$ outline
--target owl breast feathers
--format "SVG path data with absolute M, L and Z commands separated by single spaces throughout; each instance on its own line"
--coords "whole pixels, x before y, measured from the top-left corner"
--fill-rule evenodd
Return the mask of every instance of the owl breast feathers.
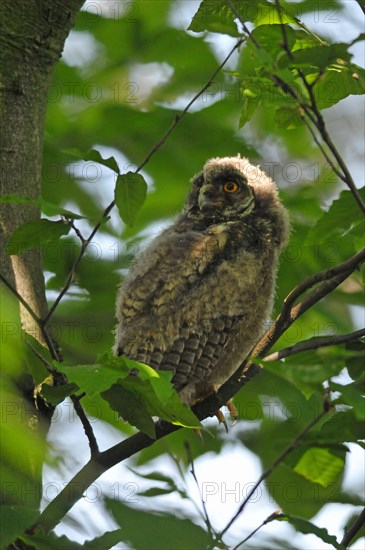
M 170 370 L 173 374 L 172 381 L 182 400 L 191 405 L 217 390 L 235 371 L 261 335 L 264 323 L 271 315 L 278 257 L 288 239 L 289 227 L 288 214 L 279 199 L 275 183 L 257 167 L 251 166 L 247 159 L 239 157 L 212 158 L 195 177 L 183 211 L 172 225 L 160 234 L 135 261 L 121 287 L 117 302 L 116 353 L 147 364 L 156 369 Z

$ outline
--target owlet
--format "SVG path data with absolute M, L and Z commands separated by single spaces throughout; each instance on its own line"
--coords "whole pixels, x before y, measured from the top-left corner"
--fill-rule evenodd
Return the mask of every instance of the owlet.
M 247 159 L 238 157 L 212 158 L 192 180 L 192 186 L 183 211 L 172 225 L 165 230 L 137 257 L 121 287 L 117 302 L 116 354 L 147 364 L 156 369 L 170 370 L 173 374 L 172 382 L 183 401 L 191 405 L 216 391 L 235 371 L 261 335 L 264 323 L 271 314 L 279 253 L 287 242 L 289 230 L 288 214 L 279 199 L 276 184 L 258 167 L 252 166 Z

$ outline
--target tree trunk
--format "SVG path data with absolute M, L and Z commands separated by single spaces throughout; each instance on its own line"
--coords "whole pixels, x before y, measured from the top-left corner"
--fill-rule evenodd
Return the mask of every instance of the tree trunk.
M 6 245 L 10 236 L 15 229 L 25 223 L 40 217 L 40 210 L 36 201 L 41 196 L 42 148 L 45 114 L 47 103 L 47 92 L 53 68 L 61 56 L 65 40 L 73 24 L 74 18 L 85 0 L 2 0 L 0 4 L 0 102 L 1 108 L 0 131 L 0 160 L 1 196 L 15 195 L 32 201 L 15 203 L 0 202 L 0 274 L 21 296 L 40 320 L 47 314 L 47 307 L 41 253 L 38 249 L 28 251 L 22 254 L 9 256 L 6 251 Z M 11 375 L 10 387 L 19 411 L 26 407 L 28 428 L 39 437 L 46 437 L 50 415 L 46 407 L 40 406 L 35 396 L 35 384 L 25 365 L 17 365 L 16 374 Z M 39 341 L 44 343 L 41 331 L 31 315 L 21 305 L 20 316 L 22 327 Z M 19 344 L 20 326 L 8 337 L 13 350 Z M 34 476 L 35 482 L 40 482 L 40 467 Z M 6 323 L 8 313 L 4 310 L 2 328 Z M 31 452 L 23 461 L 32 462 Z M 22 422 L 20 411 L 18 420 Z M 19 387 L 21 395 L 17 393 Z

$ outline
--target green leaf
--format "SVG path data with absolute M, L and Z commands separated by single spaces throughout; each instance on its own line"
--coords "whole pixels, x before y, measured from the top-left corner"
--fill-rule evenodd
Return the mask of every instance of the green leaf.
M 318 527 L 312 523 L 299 517 L 294 516 L 285 514 L 281 514 L 272 519 L 279 521 L 286 521 L 290 523 L 296 530 L 304 534 L 314 534 L 324 542 L 330 544 L 338 550 L 345 550 L 345 547 L 337 541 L 336 537 L 329 534 L 327 529 Z
M 324 423 L 320 430 L 314 433 L 313 438 L 314 436 L 313 444 L 323 445 L 340 444 L 344 442 L 356 442 L 365 438 L 363 421 L 358 420 L 352 410 L 350 410 L 337 412 L 332 415 L 328 421 Z M 310 436 L 305 438 L 308 440 Z
M 212 2 L 211 0 L 203 0 L 200 5 L 189 26 L 188 29 L 195 32 L 210 31 L 208 32 L 227 34 L 236 37 L 240 36 L 235 21 L 234 23 L 235 16 L 225 2 L 221 0 L 216 0 Z
M 106 167 L 110 169 L 119 175 L 120 174 L 120 170 L 117 162 L 113 156 L 109 157 L 105 159 L 101 156 L 100 152 L 94 149 L 91 150 L 86 153 L 81 153 L 78 149 L 75 148 L 71 149 L 63 150 L 64 153 L 73 157 L 87 161 L 93 161 Z
M 187 550 L 199 550 L 210 547 L 212 542 L 208 533 L 189 519 L 178 517 L 174 514 L 164 513 L 157 514 L 150 511 L 146 512 L 138 508 L 133 508 L 125 505 L 124 503 L 109 499 L 106 499 L 106 504 L 108 508 L 112 513 L 115 519 L 122 528 L 124 535 L 124 541 L 137 550 L 151 550 L 151 541 L 153 541 L 152 547 L 161 550 Z
M 120 215 L 123 221 L 129 226 L 133 226 L 135 220 L 145 200 L 147 191 L 147 185 L 142 175 L 131 172 L 126 173 L 128 174 L 119 175 L 117 179 L 115 190 L 115 201 L 119 210 Z
M 318 483 L 324 487 L 327 487 L 331 484 L 336 482 L 343 471 L 344 465 L 344 460 L 333 454 L 324 448 L 320 448 L 312 447 L 303 454 L 293 470 L 312 482 Z
M 39 550 L 49 550 L 52 548 L 59 550 L 108 550 L 116 545 L 123 540 L 124 535 L 121 529 L 107 532 L 101 536 L 84 542 L 80 544 L 67 538 L 65 535 L 59 536 L 52 532 L 45 534 L 38 533 L 32 536 L 26 536 L 24 535 L 20 538 L 31 547 L 33 547 Z
M 33 199 L 29 197 L 22 196 L 14 194 L 4 195 L 5 196 L 0 197 L 0 203 L 17 204 L 28 204 L 38 206 L 45 215 L 51 217 L 51 216 L 62 215 L 62 216 L 74 219 L 82 219 L 85 217 L 74 213 L 55 204 L 49 202 L 42 199 Z
M 24 532 L 25 530 L 33 525 L 39 516 L 39 512 L 34 507 L 30 508 L 23 506 L 12 506 L 0 505 L 0 515 L 1 519 L 0 524 L 0 532 L 1 548 L 6 547 Z
M 148 366 L 122 357 L 114 357 L 106 354 L 94 365 L 88 365 L 69 366 L 54 362 L 54 366 L 66 375 L 69 382 L 76 384 L 80 390 L 84 391 L 90 396 L 98 394 L 109 403 L 110 407 L 115 411 L 126 421 L 146 433 L 151 437 L 155 437 L 155 430 L 152 416 L 157 416 L 167 421 L 186 427 L 198 428 L 200 423 L 188 406 L 181 402 L 170 381 L 171 373 L 160 373 Z
M 299 126 L 303 125 L 303 120 L 298 107 L 279 107 L 275 112 L 275 121 L 278 127 L 288 129 L 293 129 Z
M 349 46 L 345 43 L 335 43 L 337 44 L 325 45 L 318 45 L 310 48 L 298 49 L 292 52 L 292 57 L 283 59 L 282 66 L 291 65 L 289 66 L 304 68 L 308 67 L 324 70 L 331 66 L 342 67 L 350 62 L 352 55 L 347 50 Z
M 21 226 L 12 233 L 7 245 L 7 251 L 9 255 L 20 254 L 26 250 L 32 248 L 36 248 L 49 242 L 59 240 L 61 236 L 67 235 L 71 228 L 68 224 L 62 221 L 53 222 L 46 219 L 37 219 Z
M 50 386 L 49 384 L 43 383 L 42 388 L 41 394 L 50 404 L 57 405 L 63 401 L 67 397 L 71 395 L 77 391 L 78 387 L 76 384 L 70 383 L 58 386 Z
M 241 128 L 251 119 L 255 112 L 260 102 L 255 100 L 251 98 L 246 95 L 243 95 L 243 106 L 240 117 L 239 122 L 239 128 Z
M 346 190 L 341 192 L 339 198 L 333 201 L 328 211 L 323 213 L 314 226 L 308 232 L 305 242 L 304 244 L 320 246 L 320 250 L 325 251 L 327 245 L 327 251 L 337 255 L 328 259 L 328 264 L 331 259 L 333 264 L 338 260 L 344 259 L 341 255 L 337 258 L 340 253 L 342 248 L 347 244 L 353 248 L 353 243 L 354 239 L 358 238 L 362 240 L 364 236 L 364 219 L 358 206 L 355 201 L 352 192 Z M 358 190 L 361 197 L 365 200 L 365 187 Z M 328 247 L 332 244 L 332 250 Z
M 138 496 L 147 497 L 151 497 L 165 495 L 172 494 L 170 493 L 174 492 L 174 488 L 170 487 L 168 488 L 150 488 L 146 490 L 139 493 L 138 492 Z
M 158 373 L 149 367 L 143 365 L 143 367 L 150 369 L 154 374 L 147 378 L 132 376 L 125 378 L 112 386 L 109 390 L 103 392 L 102 397 L 107 400 L 113 410 L 116 410 L 122 418 L 146 433 L 151 437 L 155 437 L 155 429 L 151 417 L 155 416 L 178 425 L 195 428 L 200 427 L 200 423 L 191 410 L 187 405 L 181 402 L 176 392 L 169 381 L 163 378 L 159 377 Z
M 42 211 L 45 215 L 50 217 L 58 215 L 73 219 L 85 219 L 85 217 L 74 213 L 57 205 L 41 199 L 39 202 Z
M 137 392 L 132 392 L 124 388 L 122 384 L 115 384 L 105 391 L 101 392 L 101 396 L 107 401 L 112 410 L 116 411 L 121 418 L 133 426 L 147 434 L 151 438 L 156 438 L 156 433 L 154 423 L 152 417 L 143 399 Z
M 337 64 L 330 67 L 313 88 L 314 94 L 317 99 L 316 103 L 319 109 L 323 109 L 328 108 L 350 95 L 363 95 L 365 92 L 365 70 L 361 67 L 351 63 L 346 65 Z
M 362 380 L 357 380 L 357 381 L 347 385 L 342 385 L 335 383 L 331 381 L 329 385 L 332 391 L 337 391 L 341 392 L 341 397 L 336 399 L 335 403 L 343 403 L 352 407 L 355 415 L 358 420 L 365 420 L 365 410 L 364 391 L 361 391 L 361 383 L 363 387 L 365 379 L 363 375 Z
M 54 367 L 59 371 L 65 374 L 69 382 L 72 382 L 89 395 L 92 396 L 109 388 L 120 379 L 129 375 L 132 367 L 125 358 L 114 358 L 114 361 L 110 361 L 100 362 L 96 364 L 89 364 L 69 366 L 64 363 L 53 362 Z

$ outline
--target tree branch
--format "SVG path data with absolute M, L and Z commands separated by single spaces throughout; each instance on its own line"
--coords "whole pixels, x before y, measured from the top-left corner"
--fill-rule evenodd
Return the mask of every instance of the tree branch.
M 70 397 L 73 403 L 76 412 L 83 426 L 84 431 L 87 438 L 88 438 L 91 458 L 96 458 L 100 453 L 96 438 L 89 420 L 82 406 L 81 405 L 80 400 L 82 396 L 77 396 L 73 394 Z
M 307 302 L 299 308 L 295 305 L 283 319 L 280 314 L 278 319 L 262 337 L 252 351 L 248 358 L 244 360 L 232 377 L 214 394 L 192 408 L 197 417 L 201 420 L 213 415 L 240 389 L 262 370 L 261 366 L 252 362 L 253 358 L 257 356 L 262 357 L 278 339 L 285 330 L 301 315 L 310 307 L 316 303 L 338 286 L 365 259 L 365 248 L 362 255 L 357 254 L 335 267 L 314 276 L 310 277 L 290 293 L 292 303 L 299 295 L 319 281 L 324 281 L 321 285 L 306 296 Z M 91 458 L 89 462 L 82 468 L 40 515 L 37 525 L 49 530 L 55 527 L 63 517 L 79 499 L 88 486 L 107 470 L 145 448 L 150 446 L 156 441 L 143 433 L 139 432 Z M 182 427 L 161 421 L 156 423 L 156 440 L 162 438 Z
M 317 349 L 323 347 L 342 344 L 348 342 L 353 342 L 364 336 L 365 336 L 365 329 L 362 329 L 345 335 L 326 337 L 321 337 L 300 342 L 286 348 L 282 349 L 264 357 L 264 362 L 279 360 L 288 356 L 304 351 Z
M 365 508 L 364 508 L 352 526 L 346 531 L 341 543 L 343 545 L 344 545 L 346 549 L 349 545 L 351 541 L 365 523 Z

